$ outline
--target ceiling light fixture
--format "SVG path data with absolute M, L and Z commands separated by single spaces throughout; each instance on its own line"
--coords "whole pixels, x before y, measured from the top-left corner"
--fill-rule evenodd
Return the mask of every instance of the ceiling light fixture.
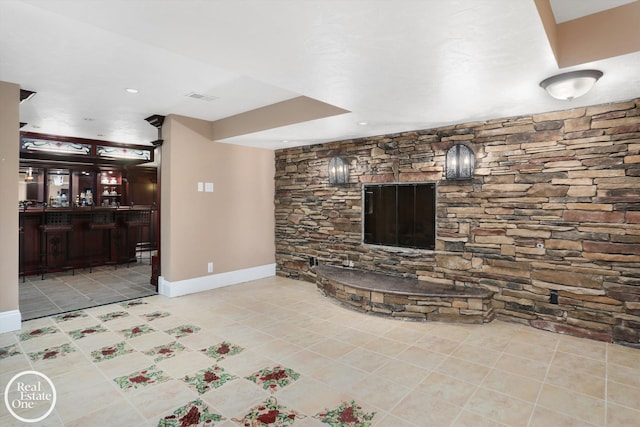
M 125 91 L 132 94 L 137 94 L 139 91 L 137 89 L 133 88 L 126 88 Z
M 553 98 L 564 100 L 571 100 L 587 93 L 592 88 L 595 83 L 604 73 L 598 70 L 580 70 L 560 74 L 550 77 L 540 82 L 540 86 L 548 92 Z

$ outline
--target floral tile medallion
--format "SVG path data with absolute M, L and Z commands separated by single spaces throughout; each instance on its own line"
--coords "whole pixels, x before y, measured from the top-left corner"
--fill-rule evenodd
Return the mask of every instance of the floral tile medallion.
M 103 332 L 107 332 L 107 329 L 99 325 L 95 325 L 95 326 L 84 328 L 79 329 L 68 332 L 69 336 L 74 340 L 78 340 L 87 336 L 92 335 Z
M 6 347 L 0 347 L 0 360 L 10 357 L 15 355 L 22 354 L 18 349 L 16 344 L 12 344 L 14 345 L 4 346 Z
M 245 349 L 237 345 L 224 341 L 220 343 L 209 347 L 205 349 L 199 350 L 208 356 L 214 358 L 217 362 L 229 356 L 238 354 Z
M 145 314 L 142 316 L 148 321 L 152 321 L 161 318 L 167 317 L 171 315 L 171 313 L 167 312 L 156 311 L 151 313 Z
M 133 349 L 126 344 L 125 342 L 121 342 L 110 346 L 107 346 L 91 352 L 91 355 L 93 362 L 100 362 L 133 352 Z
M 339 406 L 337 408 L 316 414 L 316 415 L 312 417 L 333 427 L 369 427 L 374 416 L 375 416 L 375 412 L 369 413 L 363 412 L 362 407 L 352 400 L 350 403 L 344 402 Z
M 195 374 L 190 376 L 186 376 L 181 379 L 200 394 L 203 394 L 210 390 L 219 388 L 227 382 L 238 378 L 238 377 L 228 373 L 221 367 L 214 365 L 210 367 L 199 371 Z
M 271 397 L 261 404 L 253 408 L 241 419 L 233 419 L 233 421 L 237 422 L 246 427 L 253 427 L 268 426 L 279 427 L 288 426 L 294 423 L 295 420 L 305 418 L 305 416 L 293 410 L 291 410 L 282 405 L 279 405 L 274 397 Z
M 146 324 L 142 324 L 137 326 L 119 331 L 119 332 L 123 334 L 125 338 L 129 339 L 137 337 L 146 333 L 154 332 L 155 330 L 150 326 Z
M 49 348 L 43 350 L 38 352 L 28 353 L 31 361 L 37 361 L 50 360 L 65 356 L 70 353 L 78 351 L 72 345 L 67 343 L 62 345 Z
M 120 307 L 121 306 L 126 309 L 129 308 L 142 305 L 148 304 L 147 302 L 140 300 L 134 300 L 132 301 L 128 301 L 120 303 Z
M 128 312 L 122 311 L 115 311 L 117 312 L 113 312 L 98 316 L 99 319 L 103 322 L 107 322 L 111 320 L 128 317 L 130 315 Z
M 153 365 L 147 368 L 128 375 L 118 377 L 113 380 L 124 391 L 135 389 L 170 380 L 170 377 L 165 376 L 163 371 L 158 369 L 155 365 Z
M 53 317 L 54 321 L 57 323 L 63 322 L 80 318 L 85 318 L 89 316 L 83 311 L 75 311 L 77 312 L 66 313 L 58 315 Z
M 184 351 L 186 348 L 181 344 L 175 341 L 168 344 L 155 347 L 150 350 L 143 352 L 146 355 L 154 357 L 154 361 L 156 362 L 173 357 L 179 352 Z
M 209 409 L 203 401 L 199 399 L 187 404 L 175 410 L 171 413 L 165 416 L 158 421 L 158 427 L 179 427 L 202 426 L 215 426 L 215 423 L 227 420 L 220 415 L 210 412 Z
M 42 336 L 52 334 L 59 332 L 59 329 L 54 326 L 45 327 L 39 328 L 24 332 L 18 335 L 19 341 L 25 341 Z
M 259 371 L 246 378 L 272 393 L 273 393 L 290 384 L 299 378 L 300 374 L 290 369 L 277 365 L 272 368 L 266 368 Z
M 167 334 L 172 335 L 177 339 L 196 333 L 202 329 L 194 325 L 189 324 L 180 326 L 165 331 Z

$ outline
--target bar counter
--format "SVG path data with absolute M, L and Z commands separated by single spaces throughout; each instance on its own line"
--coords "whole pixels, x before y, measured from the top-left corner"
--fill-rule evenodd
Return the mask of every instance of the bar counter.
M 149 242 L 153 240 L 150 235 L 153 224 L 157 217 L 157 211 L 155 207 L 144 205 L 104 207 L 100 206 L 80 207 L 50 207 L 36 206 L 22 207 L 19 212 L 20 272 L 21 276 L 82 268 L 91 268 L 95 266 L 136 262 L 136 246 L 141 242 Z

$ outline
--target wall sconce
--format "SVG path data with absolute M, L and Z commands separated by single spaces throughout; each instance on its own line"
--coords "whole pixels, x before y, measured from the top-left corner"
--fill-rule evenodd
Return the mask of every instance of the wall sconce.
M 329 183 L 332 185 L 343 185 L 349 183 L 349 164 L 344 158 L 340 157 L 333 157 L 329 162 L 329 168 L 328 172 L 329 176 Z
M 578 71 L 568 72 L 550 77 L 540 82 L 540 86 L 548 92 L 554 98 L 562 100 L 571 100 L 587 93 L 592 88 L 595 83 L 604 73 L 598 70 L 580 70 Z
M 459 143 L 451 147 L 447 152 L 445 170 L 446 179 L 456 180 L 461 179 L 471 179 L 473 175 L 475 163 L 475 158 L 473 150 L 465 144 Z

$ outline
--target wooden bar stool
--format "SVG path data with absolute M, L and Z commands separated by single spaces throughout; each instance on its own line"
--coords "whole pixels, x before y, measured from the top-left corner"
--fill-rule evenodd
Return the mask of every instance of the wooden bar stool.
M 117 265 L 115 261 L 112 260 L 112 232 L 116 227 L 115 213 L 113 210 L 101 209 L 94 209 L 91 213 L 90 221 L 88 227 L 92 235 L 98 231 L 102 233 L 102 250 L 105 255 L 103 260 L 97 264 L 94 263 L 94 258 L 95 248 L 90 248 L 89 265 L 90 274 L 94 265 L 107 264 L 112 264 Z
M 127 231 L 126 243 L 127 257 L 127 267 L 130 263 L 134 258 L 138 262 L 138 249 L 143 249 L 142 234 L 144 229 L 150 227 L 151 221 L 151 210 L 147 209 L 133 209 L 128 212 L 125 224 Z M 135 244 L 131 245 L 131 237 L 132 233 L 135 233 Z M 142 260 L 141 250 L 140 252 L 140 260 Z M 134 248 L 132 252 L 130 252 L 130 248 Z
M 41 272 L 43 281 L 46 272 L 53 269 L 72 270 L 72 274 L 75 274 L 75 270 L 69 259 L 70 249 L 70 238 L 69 233 L 73 231 L 73 226 L 71 222 L 71 214 L 66 212 L 45 211 L 43 220 L 40 226 L 41 242 Z

